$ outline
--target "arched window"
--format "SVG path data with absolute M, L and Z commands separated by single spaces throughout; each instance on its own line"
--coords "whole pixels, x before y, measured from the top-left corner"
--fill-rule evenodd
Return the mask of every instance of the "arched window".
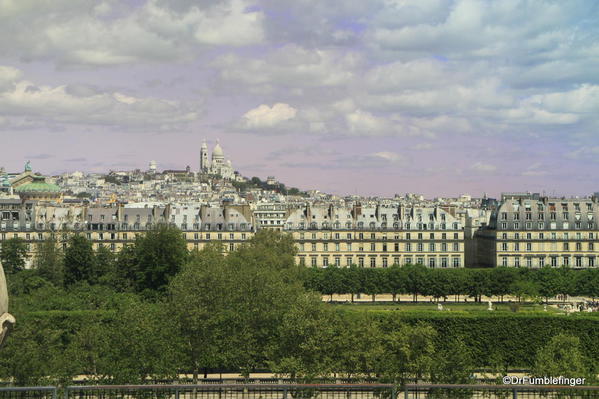
M 393 227 L 395 230 L 399 230 L 399 224 L 398 222 L 394 222 L 393 225 Z
M 364 227 L 364 223 L 362 222 L 358 222 L 358 227 L 359 229 L 363 229 Z
M 370 229 L 373 230 L 376 228 L 376 224 L 375 222 L 371 222 L 369 225 Z

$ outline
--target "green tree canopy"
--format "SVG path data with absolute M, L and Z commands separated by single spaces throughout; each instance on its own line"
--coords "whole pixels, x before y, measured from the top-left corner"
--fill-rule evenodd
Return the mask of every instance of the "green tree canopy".
M 69 286 L 79 282 L 85 282 L 91 284 L 97 283 L 96 260 L 91 241 L 79 234 L 75 234 L 69 238 L 67 247 L 64 256 L 64 278 L 65 286 Z
M 12 238 L 2 242 L 0 252 L 0 263 L 3 267 L 6 273 L 13 274 L 24 269 L 25 267 L 28 256 L 28 251 L 26 242 L 20 238 Z

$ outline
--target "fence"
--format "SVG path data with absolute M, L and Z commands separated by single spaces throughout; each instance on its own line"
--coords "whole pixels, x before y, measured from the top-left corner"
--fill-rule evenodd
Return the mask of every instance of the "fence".
M 0 399 L 58 399 L 57 388 L 55 387 L 44 386 L 46 387 L 0 387 Z
M 384 384 L 336 384 L 332 385 L 314 384 L 287 384 L 283 385 L 241 384 L 231 384 L 215 385 L 205 384 L 203 385 L 134 385 L 112 386 L 70 386 L 65 389 L 65 399 L 316 399 L 397 399 L 397 394 L 394 385 Z
M 573 387 L 569 386 L 547 385 L 454 385 L 432 384 L 406 384 L 404 392 L 404 399 L 439 399 L 443 398 L 458 399 L 571 399 L 599 399 L 599 386 L 577 386 Z

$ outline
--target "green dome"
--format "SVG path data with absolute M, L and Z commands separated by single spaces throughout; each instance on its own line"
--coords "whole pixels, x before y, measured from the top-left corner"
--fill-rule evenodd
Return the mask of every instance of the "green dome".
M 45 182 L 45 178 L 40 176 L 35 176 L 34 181 L 14 188 L 16 193 L 58 193 L 62 191 L 59 186 Z

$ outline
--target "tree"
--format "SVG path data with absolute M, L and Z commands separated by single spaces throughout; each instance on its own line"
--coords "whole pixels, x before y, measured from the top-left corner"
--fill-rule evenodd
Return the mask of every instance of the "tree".
M 441 297 L 446 298 L 450 291 L 450 286 L 449 273 L 454 271 L 450 269 L 431 269 L 428 273 L 428 279 L 424 283 L 423 294 L 432 296 L 434 298 L 438 301 Z
M 396 302 L 397 296 L 405 292 L 406 292 L 405 279 L 405 275 L 402 269 L 399 265 L 394 265 L 388 269 L 386 273 L 387 274 L 386 278 L 388 282 L 389 286 L 389 290 L 393 298 L 393 302 Z
M 34 260 L 34 267 L 40 276 L 51 282 L 58 287 L 62 287 L 64 284 L 64 264 L 63 253 L 55 237 L 51 236 L 37 244 L 36 254 Z
M 90 284 L 95 284 L 97 279 L 96 266 L 96 261 L 91 241 L 81 235 L 77 234 L 70 237 L 65 251 L 64 260 L 64 278 L 65 286 L 69 286 L 79 282 L 86 282 Z
M 533 374 L 537 376 L 550 376 L 555 377 L 562 376 L 571 378 L 584 377 L 591 379 L 593 374 L 589 365 L 589 360 L 584 357 L 581 349 L 580 340 L 578 337 L 561 333 L 551 338 L 547 345 L 540 349 L 537 353 L 536 359 L 533 368 Z
M 379 363 L 381 379 L 385 382 L 389 382 L 399 384 L 403 384 L 412 379 L 419 380 L 424 379 L 428 380 L 435 364 L 437 360 L 436 355 L 435 340 L 437 336 L 436 330 L 430 326 L 422 323 L 413 326 L 403 325 L 399 328 L 387 334 L 383 338 L 383 357 Z
M 95 262 L 96 266 L 95 273 L 96 273 L 95 280 L 100 283 L 112 286 L 116 272 L 116 256 L 108 247 L 102 246 L 96 250 L 95 255 Z
M 422 294 L 425 287 L 424 285 L 427 278 L 428 270 L 424 266 L 420 265 L 407 265 L 403 267 L 406 291 L 413 295 L 413 302 L 417 302 L 419 294 Z
M 211 246 L 191 256 L 191 260 L 169 284 L 169 308 L 186 342 L 186 353 L 196 376 L 201 368 L 225 367 L 237 369 L 246 376 L 254 369 L 267 365 L 273 340 L 277 335 L 286 314 L 308 295 L 303 286 L 302 274 L 293 261 L 294 247 L 285 234 L 271 232 L 258 236 L 225 257 L 220 246 Z
M 134 244 L 136 265 L 134 267 L 135 283 L 135 287 L 138 292 L 145 292 L 148 296 L 153 296 L 155 292 L 162 292 L 166 290 L 169 279 L 177 274 L 188 259 L 187 243 L 183 235 L 179 229 L 165 225 L 161 225 L 147 232 L 143 235 L 138 236 Z
M 445 350 L 437 351 L 437 357 L 438 361 L 435 364 L 431 380 L 434 383 L 464 384 L 473 382 L 474 378 L 473 376 L 474 362 L 470 348 L 464 342 L 461 338 L 457 338 L 452 342 L 448 343 Z
M 488 292 L 491 296 L 498 296 L 503 303 L 503 297 L 510 293 L 510 288 L 514 282 L 518 277 L 518 269 L 511 268 L 507 267 L 498 267 L 490 270 L 490 278 Z
M 380 360 L 383 355 L 382 336 L 382 332 L 380 326 L 368 312 L 353 314 L 352 315 L 337 313 L 333 323 L 337 330 L 337 332 L 331 340 L 331 353 L 333 353 L 333 370 L 344 375 L 348 378 L 359 376 L 369 375 L 376 372 L 379 367 Z
M 560 276 L 557 270 L 548 266 L 542 268 L 535 273 L 536 281 L 538 285 L 538 291 L 541 296 L 544 297 L 546 302 L 548 302 L 549 298 L 556 296 L 559 292 L 560 288 L 560 284 L 559 280 Z
M 191 368 L 193 375 L 193 382 L 197 383 L 198 375 L 201 369 L 213 368 L 221 366 L 227 363 L 227 356 L 224 342 L 229 305 L 229 297 L 227 293 L 229 286 L 228 280 L 230 273 L 225 262 L 221 246 L 217 244 L 212 244 L 199 251 L 194 251 L 191 255 L 189 262 L 178 275 L 173 278 L 169 285 L 167 305 L 183 340 L 183 351 L 186 357 L 186 362 Z
M 6 273 L 13 274 L 24 269 L 25 267 L 28 256 L 28 251 L 26 242 L 20 238 L 12 238 L 3 242 L 0 251 L 0 263 L 3 267 Z
M 304 382 L 312 382 L 319 377 L 325 377 L 334 371 L 334 349 L 331 344 L 338 332 L 335 325 L 335 311 L 324 305 L 318 296 L 312 295 L 303 295 L 285 312 L 268 349 L 270 359 L 267 363 L 272 372 L 288 374 L 294 380 L 300 380 Z

